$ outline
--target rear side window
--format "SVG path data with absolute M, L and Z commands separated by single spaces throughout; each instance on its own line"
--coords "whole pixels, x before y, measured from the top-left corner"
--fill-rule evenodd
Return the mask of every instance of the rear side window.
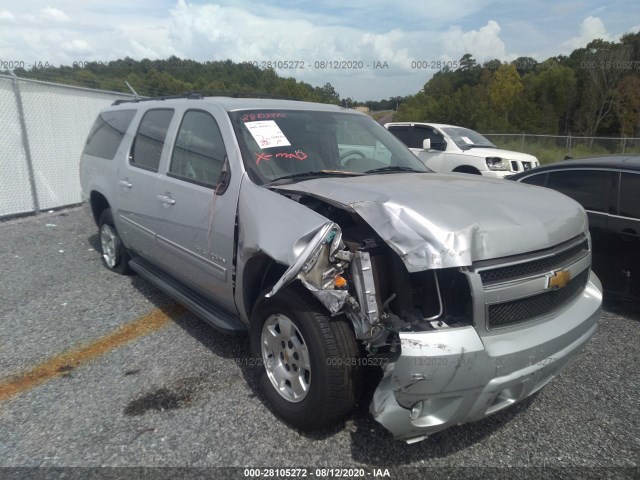
M 443 136 L 430 127 L 415 124 L 410 144 L 410 148 L 416 148 L 423 149 L 423 141 L 426 139 L 430 139 L 431 143 L 431 149 L 444 151 L 446 148 L 446 143 Z
M 135 114 L 135 110 L 118 110 L 112 111 L 100 112 L 87 138 L 83 152 L 85 154 L 111 160 L 113 159 Z
M 640 219 L 640 174 L 622 173 L 620 187 L 620 201 L 619 214 L 622 216 L 638 219 Z
M 523 183 L 539 186 L 545 186 L 546 184 L 547 174 L 545 173 L 541 173 L 543 174 L 532 175 L 525 178 L 520 181 Z
M 412 127 L 406 126 L 391 126 L 387 129 L 395 136 L 406 145 L 408 146 L 410 142 L 410 128 Z
M 554 189 L 572 198 L 582 205 L 585 209 L 597 212 L 608 212 L 608 189 L 610 176 L 608 172 L 595 170 L 569 170 L 567 171 L 549 172 L 547 187 Z
M 225 161 L 226 152 L 222 137 L 217 122 L 210 114 L 200 111 L 188 111 L 184 116 L 180 126 L 173 153 L 169 171 L 169 175 L 207 186 L 216 186 Z
M 173 109 L 155 109 L 147 111 L 142 119 L 132 147 L 130 158 L 130 163 L 134 166 L 157 172 L 159 166 L 161 155 L 165 142 L 168 128 L 174 113 Z

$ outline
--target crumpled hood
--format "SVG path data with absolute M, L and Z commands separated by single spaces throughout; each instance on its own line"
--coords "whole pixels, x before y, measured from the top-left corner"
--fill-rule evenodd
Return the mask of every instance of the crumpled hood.
M 494 148 L 479 148 L 475 147 L 464 151 L 464 155 L 470 155 L 484 158 L 489 157 L 499 157 L 504 159 L 531 162 L 537 161 L 536 157 L 526 153 Z
M 547 248 L 577 236 L 588 229 L 587 217 L 581 206 L 570 198 L 552 190 L 508 181 L 463 174 L 424 174 L 408 173 L 339 178 L 320 178 L 272 188 L 282 191 L 304 193 L 349 207 L 371 226 L 390 247 L 399 254 L 410 273 L 427 269 L 467 266 L 476 261 L 509 256 Z

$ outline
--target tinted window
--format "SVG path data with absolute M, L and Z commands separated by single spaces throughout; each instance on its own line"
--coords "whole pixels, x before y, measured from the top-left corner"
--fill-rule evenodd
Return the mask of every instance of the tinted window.
M 180 126 L 174 149 L 169 172 L 175 176 L 195 181 L 208 186 L 216 185 L 223 167 L 226 153 L 222 137 L 216 121 L 210 114 L 199 111 L 188 111 L 185 115 Z
M 135 138 L 130 159 L 132 165 L 154 171 L 158 171 L 162 150 L 165 142 L 167 131 L 173 115 L 173 110 L 165 109 L 149 110 L 142 119 Z
M 545 186 L 546 184 L 547 175 L 548 174 L 545 173 L 541 174 L 529 176 L 521 180 L 522 183 L 531 184 L 529 185 Z
M 581 171 L 577 170 L 567 170 L 569 171 L 549 172 L 547 187 L 552 188 L 569 196 L 581 204 L 587 210 L 602 212 L 608 212 L 607 192 L 608 190 L 608 180 L 609 176 L 607 172 L 594 170 Z
M 620 188 L 620 215 L 633 218 L 640 219 L 640 174 L 622 173 Z
M 431 149 L 444 151 L 446 148 L 446 143 L 443 136 L 433 129 L 425 126 L 415 125 L 413 131 L 410 148 L 423 148 L 423 140 L 430 139 L 431 143 Z
M 135 110 L 119 110 L 113 111 L 103 112 L 99 114 L 88 136 L 83 152 L 85 154 L 100 157 L 106 159 L 113 159 L 128 127 L 135 114 Z
M 388 129 L 389 131 L 406 145 L 409 146 L 410 140 L 410 136 L 411 126 L 390 126 Z

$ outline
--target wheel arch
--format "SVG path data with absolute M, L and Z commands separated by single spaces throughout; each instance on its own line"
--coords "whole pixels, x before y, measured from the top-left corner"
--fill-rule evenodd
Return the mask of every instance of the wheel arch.
M 470 174 L 481 175 L 481 172 L 475 167 L 468 165 L 463 165 L 456 167 L 453 171 L 453 172 L 460 173 L 465 173 Z
M 103 194 L 96 190 L 92 190 L 90 194 L 89 200 L 92 213 L 96 225 L 98 225 L 102 212 L 106 209 L 111 207 L 107 199 Z
M 272 258 L 265 254 L 257 254 L 249 259 L 244 266 L 242 278 L 242 299 L 244 308 L 249 318 L 251 317 L 251 313 L 261 294 L 267 287 L 275 284 L 279 278 L 283 275 L 287 268 L 286 266 L 278 263 Z

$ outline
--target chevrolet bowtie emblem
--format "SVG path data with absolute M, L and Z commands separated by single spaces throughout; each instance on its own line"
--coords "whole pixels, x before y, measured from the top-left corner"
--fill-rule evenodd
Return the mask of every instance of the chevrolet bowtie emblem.
M 549 278 L 548 284 L 547 288 L 559 289 L 565 287 L 571 278 L 571 272 L 567 270 L 560 270 L 553 272 Z

